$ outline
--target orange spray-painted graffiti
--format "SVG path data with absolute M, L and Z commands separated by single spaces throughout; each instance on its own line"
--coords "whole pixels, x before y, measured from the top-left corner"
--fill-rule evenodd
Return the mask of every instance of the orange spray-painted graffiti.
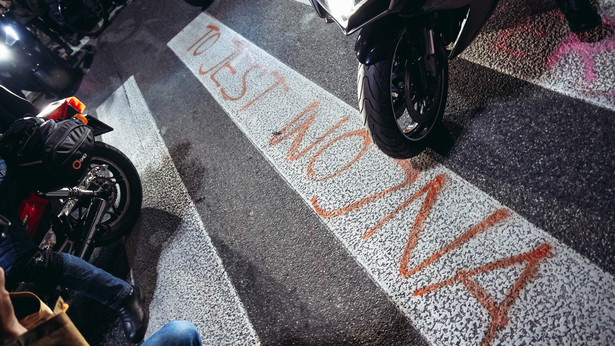
M 396 160 L 396 162 L 403 170 L 406 178 L 399 184 L 375 194 L 369 196 L 341 208 L 330 210 L 325 209 L 320 206 L 318 200 L 318 196 L 314 196 L 312 199 L 312 205 L 318 215 L 324 218 L 332 218 L 347 214 L 381 198 L 387 195 L 411 185 L 415 182 L 419 175 L 420 171 L 416 170 L 409 161 L 403 160 Z
M 307 170 L 307 176 L 311 179 L 317 181 L 323 181 L 334 177 L 348 169 L 364 155 L 368 148 L 371 141 L 366 131 L 362 129 L 348 132 L 333 139 L 319 149 L 314 156 L 308 165 Z M 330 128 L 321 136 L 302 150 L 300 148 L 310 127 L 317 117 L 316 109 L 319 105 L 319 101 L 315 101 L 270 139 L 269 144 L 271 146 L 277 145 L 289 137 L 295 136 L 286 155 L 286 161 L 293 161 L 302 157 L 312 150 L 334 132 L 351 118 L 346 116 Z M 362 138 L 362 146 L 360 152 L 349 162 L 345 166 L 333 173 L 321 178 L 317 178 L 314 166 L 317 159 L 327 149 L 338 141 L 355 136 Z
M 244 110 L 248 108 L 252 105 L 258 100 L 266 94 L 270 92 L 278 86 L 281 86 L 283 91 L 287 92 L 291 91 L 287 84 L 284 78 L 276 71 L 272 71 L 271 74 L 275 79 L 275 81 L 273 84 L 260 94 L 240 109 Z
M 233 101 L 240 101 L 246 96 L 248 89 L 248 75 L 252 72 L 258 74 L 258 77 L 262 78 L 268 75 L 274 78 L 274 82 L 263 91 L 259 93 L 252 99 L 242 106 L 241 110 L 245 110 L 254 104 L 258 100 L 275 89 L 279 86 L 283 92 L 289 92 L 290 90 L 284 78 L 276 71 L 271 71 L 265 66 L 257 62 L 249 48 L 244 42 L 233 38 L 231 41 L 233 45 L 234 49 L 231 53 L 210 67 L 205 67 L 204 63 L 201 64 L 198 70 L 199 75 L 209 75 L 210 78 L 220 90 L 221 95 L 224 100 Z M 213 47 L 217 44 L 221 36 L 219 27 L 212 25 L 207 25 L 205 34 L 198 38 L 186 51 L 192 51 L 193 56 L 201 56 Z M 242 56 L 248 60 L 249 64 L 242 64 L 245 70 L 238 85 L 240 90 L 238 94 L 232 97 L 224 86 L 216 76 L 224 69 L 232 75 L 237 74 L 237 67 L 232 64 Z
M 343 118 L 323 135 L 304 149 L 300 151 L 300 147 L 308 130 L 316 118 L 317 114 L 313 111 L 318 107 L 319 102 L 315 101 L 305 110 L 295 118 L 285 127 L 271 138 L 269 142 L 269 146 L 273 146 L 294 135 L 296 135 L 288 151 L 286 158 L 287 161 L 293 161 L 302 157 L 320 143 L 344 123 L 349 120 L 349 117 Z M 293 128 L 292 127 L 308 114 L 309 114 L 307 120 Z
M 529 253 L 497 261 L 469 272 L 460 270 L 455 278 L 446 282 L 417 289 L 414 295 L 419 296 L 460 281 L 490 313 L 492 320 L 482 342 L 483 346 L 489 344 L 494 340 L 497 332 L 508 324 L 508 311 L 517 299 L 519 293 L 536 274 L 538 262 L 550 253 L 550 245 L 544 244 L 540 248 Z M 407 199 L 364 234 L 362 239 L 367 240 L 399 213 L 422 196 L 425 197 L 412 228 L 400 262 L 400 277 L 407 278 L 426 268 L 450 252 L 466 243 L 471 239 L 484 232 L 506 219 L 511 213 L 505 209 L 500 208 L 450 243 L 446 245 L 415 267 L 410 268 L 410 261 L 436 201 L 446 182 L 446 175 L 440 174 L 431 180 L 417 192 Z M 293 137 L 286 156 L 288 162 L 304 156 L 319 145 L 348 119 L 344 118 L 333 126 L 324 134 L 301 150 L 301 146 L 310 127 L 316 119 L 319 102 L 315 102 L 270 139 L 269 145 L 273 146 Z M 475 275 L 518 263 L 525 260 L 531 261 L 529 265 L 502 303 L 495 303 L 481 286 L 470 278 Z M 316 212 L 323 218 L 332 218 L 347 214 L 394 192 L 414 184 L 421 173 L 407 160 L 395 160 L 405 173 L 405 179 L 399 184 L 336 209 L 324 209 L 319 204 L 317 195 L 312 198 L 312 204 Z M 337 139 L 321 146 L 308 165 L 308 176 L 316 174 L 310 168 L 319 154 Z M 351 131 L 337 138 L 348 136 L 355 133 Z
M 212 25 L 207 25 L 207 32 L 201 37 L 192 45 L 186 51 L 190 51 L 194 48 L 193 56 L 197 56 L 208 50 L 210 48 L 217 42 L 221 35 L 219 32 L 219 27 Z M 199 50 L 204 44 L 211 41 L 212 41 L 210 45 L 200 51 Z M 195 45 L 200 44 L 197 46 Z
M 306 176 L 310 179 L 318 182 L 334 178 L 354 165 L 366 154 L 371 141 L 365 129 L 354 129 L 339 134 L 343 125 L 347 125 L 350 118 L 346 116 L 324 130 L 314 126 L 319 119 L 319 101 L 314 101 L 269 139 L 268 146 L 275 146 L 287 141 L 291 141 L 285 157 L 286 162 L 295 161 L 313 153 L 307 164 Z M 205 60 L 209 50 L 220 41 L 221 35 L 218 26 L 208 25 L 204 34 L 186 50 L 203 61 L 198 70 L 199 75 L 207 75 L 219 90 L 222 99 L 232 102 L 241 102 L 239 110 L 244 111 L 269 97 L 280 96 L 275 91 L 286 93 L 291 91 L 283 75 L 255 59 L 247 43 L 235 38 L 231 40 L 233 50 L 219 61 Z M 486 308 L 492 318 L 487 332 L 483 339 L 483 344 L 489 344 L 495 339 L 496 333 L 508 324 L 508 312 L 518 297 L 520 292 L 536 274 L 538 263 L 549 255 L 551 248 L 547 243 L 536 249 L 524 254 L 496 261 L 472 270 L 459 270 L 452 279 L 414 290 L 414 296 L 424 295 L 449 285 L 460 283 Z M 415 250 L 438 199 L 450 177 L 440 173 L 406 199 L 363 234 L 362 239 L 367 242 L 380 229 L 413 203 L 424 197 L 405 246 L 399 268 L 400 277 L 407 278 L 416 274 L 478 235 L 487 231 L 509 216 L 509 211 L 502 209 L 497 210 L 451 242 L 414 267 L 410 265 Z M 333 218 L 345 215 L 416 183 L 421 173 L 409 160 L 395 160 L 396 164 L 403 170 L 403 182 L 340 207 L 329 209 L 322 207 L 318 196 L 312 196 L 312 205 L 317 214 L 324 218 Z M 472 277 L 485 272 L 524 262 L 529 263 L 502 303 L 496 303 L 489 295 Z M 359 151 L 343 167 L 332 173 L 318 175 L 315 168 L 317 159 L 340 140 L 361 140 Z M 247 81 L 250 75 L 261 78 L 270 77 L 274 80 L 264 88 L 262 83 L 257 86 L 260 90 L 251 89 Z M 234 86 L 234 93 L 230 93 L 231 83 L 224 78 L 224 86 L 217 76 L 222 73 L 236 75 L 241 67 L 243 73 Z M 321 130 L 322 134 L 314 135 L 315 139 L 306 144 L 309 133 Z
M 424 295 L 449 285 L 460 283 L 471 293 L 488 312 L 491 317 L 491 322 L 486 333 L 480 345 L 488 345 L 492 343 L 498 331 L 508 325 L 508 312 L 518 298 L 520 293 L 537 273 L 537 267 L 539 262 L 550 254 L 552 247 L 546 243 L 542 243 L 539 247 L 532 251 L 519 255 L 495 261 L 475 269 L 467 271 L 465 270 L 459 270 L 454 277 L 446 281 L 426 286 L 415 290 L 414 295 L 417 296 Z M 496 303 L 486 290 L 470 277 L 476 276 L 476 275 L 525 262 L 528 263 L 519 278 L 508 292 L 502 302 Z
M 368 148 L 371 140 L 368 134 L 365 130 L 354 130 L 346 133 L 332 140 L 318 151 L 308 165 L 307 170 L 307 176 L 311 179 L 317 181 L 322 181 L 333 178 L 349 168 L 356 162 L 358 161 L 360 157 L 364 155 Z M 361 151 L 353 158 L 342 168 L 333 173 L 321 178 L 317 178 L 314 168 L 315 163 L 319 156 L 329 148 L 337 142 L 352 137 L 357 137 L 362 139 L 362 144 Z

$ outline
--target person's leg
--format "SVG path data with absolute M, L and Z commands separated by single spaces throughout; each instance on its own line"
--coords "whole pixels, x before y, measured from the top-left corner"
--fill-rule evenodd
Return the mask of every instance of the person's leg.
M 113 310 L 117 310 L 122 303 L 131 292 L 131 286 L 126 282 L 91 264 L 75 256 L 64 253 L 60 253 L 63 268 L 58 279 L 58 284 L 74 291 L 79 294 L 97 301 Z
M 200 334 L 192 323 L 185 321 L 172 321 L 166 324 L 143 343 L 142 346 L 163 346 L 167 345 L 182 346 L 198 346 L 202 345 Z
M 0 233 L 0 263 L 5 269 L 8 279 L 14 284 L 20 281 L 31 282 L 44 289 L 52 289 L 58 284 L 75 292 L 95 300 L 119 313 L 128 340 L 134 343 L 141 341 L 147 328 L 147 313 L 143 307 L 138 289 L 134 288 L 126 282 L 79 258 L 65 253 L 39 250 L 30 238 L 18 217 L 16 210 L 17 200 L 15 193 L 16 187 L 11 185 L 14 181 L 7 175 L 4 161 L 0 159 L 0 214 L 5 216 L 11 223 L 10 229 Z
M 11 340 L 27 331 L 27 329 L 19 323 L 15 315 L 13 306 L 9 296 L 9 292 L 5 288 L 5 278 L 3 269 L 0 266 L 0 343 L 4 344 L 6 342 Z
M 129 341 L 134 343 L 139 342 L 143 339 L 147 328 L 148 320 L 148 316 L 147 312 L 143 306 L 139 289 L 112 275 L 107 272 L 92 265 L 77 257 L 62 252 L 63 269 L 58 281 L 61 286 L 69 288 L 80 294 L 95 300 L 117 311 L 120 316 L 126 336 Z

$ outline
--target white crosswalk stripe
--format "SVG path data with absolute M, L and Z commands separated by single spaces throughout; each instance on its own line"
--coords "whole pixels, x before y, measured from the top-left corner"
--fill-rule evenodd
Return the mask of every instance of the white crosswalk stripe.
M 104 141 L 116 146 L 131 159 L 142 178 L 144 195 L 143 210 L 154 210 L 164 212 L 178 219 L 177 230 L 163 230 L 129 245 L 129 253 L 136 257 L 132 264 L 133 275 L 138 279 L 151 277 L 152 282 L 139 283 L 142 288 L 155 288 L 150 306 L 150 322 L 146 338 L 170 320 L 186 320 L 194 323 L 200 331 L 204 344 L 218 345 L 227 344 L 259 344 L 258 338 L 233 287 L 191 199 L 176 169 L 134 78 L 130 79 L 96 110 L 97 116 L 116 130 L 103 136 Z M 160 253 L 157 263 L 152 263 L 151 258 L 156 251 Z M 146 219 L 150 213 L 140 216 Z M 148 271 L 153 272 L 150 276 L 146 275 Z M 185 310 L 178 307 L 191 307 Z

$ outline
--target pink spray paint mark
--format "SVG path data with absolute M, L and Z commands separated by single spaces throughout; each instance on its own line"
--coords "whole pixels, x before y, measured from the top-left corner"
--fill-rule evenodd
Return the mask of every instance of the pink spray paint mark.
M 532 17 L 526 16 L 521 16 L 519 20 L 515 21 L 510 27 L 505 29 L 498 35 L 494 44 L 494 48 L 499 51 L 506 53 L 516 58 L 523 59 L 527 57 L 528 53 L 511 46 L 509 43 L 510 38 L 514 35 L 520 32 L 529 36 L 541 38 L 545 36 L 544 28 L 536 24 Z
M 549 57 L 547 63 L 547 68 L 551 68 L 561 60 L 564 56 L 570 52 L 575 52 L 580 56 L 584 63 L 585 81 L 592 84 L 596 79 L 596 75 L 594 70 L 595 66 L 595 61 L 594 56 L 599 53 L 609 52 L 615 49 L 615 37 L 611 37 L 594 43 L 582 42 L 577 35 L 573 33 L 569 33 L 565 39 L 561 41 Z M 612 20 L 603 18 L 602 25 L 611 29 L 615 28 L 615 24 Z M 615 94 L 615 90 L 613 90 L 614 96 Z

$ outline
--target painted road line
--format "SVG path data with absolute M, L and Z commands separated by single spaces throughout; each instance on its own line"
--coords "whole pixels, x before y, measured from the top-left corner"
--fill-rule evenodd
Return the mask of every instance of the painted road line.
M 167 44 L 171 48 L 266 158 L 314 210 L 356 259 L 410 318 L 427 339 L 435 344 L 524 343 L 606 343 L 615 336 L 615 281 L 613 277 L 444 167 L 424 156 L 412 160 L 394 161 L 377 150 L 363 128 L 357 110 L 338 99 L 271 56 L 208 14 L 202 13 Z
M 136 244 L 126 252 L 135 254 L 131 266 L 136 280 L 142 277 L 140 286 L 146 289 L 156 287 L 150 305 L 150 321 L 147 337 L 171 320 L 187 320 L 195 324 L 201 333 L 204 344 L 218 345 L 225 344 L 259 344 L 258 338 L 213 246 L 196 209 L 174 165 L 163 140 L 159 134 L 154 120 L 134 79 L 132 77 L 96 110 L 97 116 L 116 130 L 104 136 L 104 141 L 119 148 L 132 160 L 142 179 L 144 194 L 142 220 L 142 232 L 149 232 L 154 234 L 137 234 Z M 165 223 L 157 225 L 155 220 L 164 220 L 156 214 L 162 214 L 177 220 L 176 231 L 169 233 Z M 152 262 L 156 253 L 160 253 L 158 263 Z
M 563 94 L 615 111 L 615 35 L 610 33 L 595 42 L 583 41 L 569 30 L 566 20 L 560 10 L 555 7 L 544 9 L 537 5 L 530 6 L 527 2 L 503 0 L 495 12 L 474 41 L 460 57 L 477 64 Z M 604 27 L 615 32 L 615 0 L 599 0 L 597 7 L 602 18 Z M 311 3 L 301 0 L 294 0 L 312 6 Z

